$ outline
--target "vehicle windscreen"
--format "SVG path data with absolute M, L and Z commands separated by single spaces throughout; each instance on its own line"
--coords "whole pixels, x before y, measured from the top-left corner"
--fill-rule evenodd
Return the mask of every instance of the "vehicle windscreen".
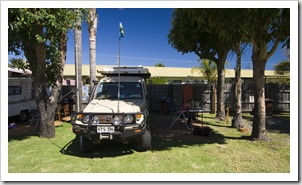
M 120 82 L 120 100 L 133 99 L 143 99 L 142 87 L 141 83 L 137 82 Z M 116 82 L 103 82 L 101 83 L 100 83 L 97 89 L 97 93 L 96 94 L 95 99 L 104 99 L 117 100 L 118 98 L 118 83 Z

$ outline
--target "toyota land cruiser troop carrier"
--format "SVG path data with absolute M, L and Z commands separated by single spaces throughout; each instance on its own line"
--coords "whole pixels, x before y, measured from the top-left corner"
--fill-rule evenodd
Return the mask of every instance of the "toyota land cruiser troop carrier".
M 149 114 L 148 105 L 146 83 L 146 78 L 151 77 L 148 69 L 141 67 L 115 67 L 111 68 L 106 68 L 99 72 L 105 77 L 95 84 L 90 97 L 89 103 L 83 111 L 73 113 L 71 120 L 73 132 L 80 137 L 80 148 L 81 152 L 86 152 L 90 150 L 91 142 L 95 144 L 105 140 L 132 141 L 137 151 L 145 151 L 151 148 L 151 136 L 148 119 Z

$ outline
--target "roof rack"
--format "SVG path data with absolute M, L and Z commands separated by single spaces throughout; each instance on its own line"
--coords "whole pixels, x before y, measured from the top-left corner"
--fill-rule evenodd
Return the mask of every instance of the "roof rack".
M 120 76 L 140 76 L 144 78 L 150 78 L 151 74 L 148 70 L 147 68 L 139 67 L 129 67 L 123 66 L 125 67 L 120 67 L 103 68 L 101 71 L 97 70 L 98 73 L 100 73 L 105 76 L 118 76 L 119 71 L 120 72 Z

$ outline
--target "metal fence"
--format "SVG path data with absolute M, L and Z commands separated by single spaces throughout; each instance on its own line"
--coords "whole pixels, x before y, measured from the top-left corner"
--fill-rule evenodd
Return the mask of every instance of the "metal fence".
M 186 84 L 168 84 L 160 85 L 148 84 L 147 87 L 149 93 L 150 101 L 150 111 L 161 111 L 161 103 L 167 98 L 172 99 L 175 103 L 176 107 L 180 107 L 183 103 L 186 97 L 192 97 L 196 103 L 203 107 L 206 111 L 210 112 L 213 105 L 213 96 L 217 97 L 215 93 L 213 93 L 213 89 L 206 84 L 194 84 L 190 85 Z M 268 83 L 265 87 L 266 98 L 272 100 L 274 112 L 290 112 L 290 86 L 285 84 L 280 84 Z M 251 112 L 254 107 L 254 101 L 253 84 L 242 84 L 242 112 Z M 232 106 L 234 103 L 234 84 L 226 83 L 224 90 L 224 98 L 225 104 Z M 191 86 L 192 91 L 186 91 L 185 88 Z

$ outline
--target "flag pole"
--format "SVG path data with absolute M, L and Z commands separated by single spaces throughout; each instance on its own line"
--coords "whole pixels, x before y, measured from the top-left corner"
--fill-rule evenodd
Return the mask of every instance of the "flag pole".
M 118 101 L 117 108 L 117 112 L 120 113 L 120 106 L 119 102 L 120 98 L 120 46 L 121 38 L 124 38 L 124 31 L 121 21 L 119 24 L 119 41 L 118 56 Z
M 118 57 L 118 101 L 117 108 L 117 112 L 120 113 L 120 109 L 118 108 L 120 108 L 119 104 L 120 96 L 120 46 L 121 36 L 119 36 L 119 42 Z

